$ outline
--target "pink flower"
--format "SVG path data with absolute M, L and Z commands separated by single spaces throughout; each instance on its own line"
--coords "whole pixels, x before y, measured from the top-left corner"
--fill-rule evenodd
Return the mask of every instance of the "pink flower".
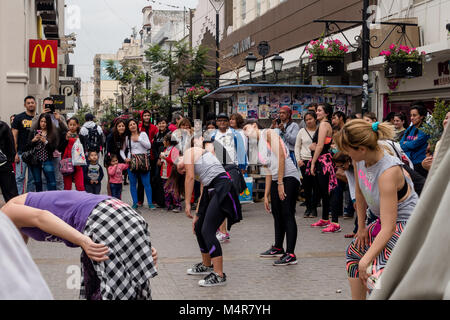
M 310 54 L 309 58 L 313 58 L 313 54 Z
M 421 55 L 426 55 L 426 53 L 427 52 L 423 51 L 422 50 Z
M 320 45 L 320 49 L 323 50 L 326 48 L 322 45 Z
M 395 44 L 391 44 L 389 48 L 391 49 L 389 50 L 393 50 L 397 47 L 396 46 Z

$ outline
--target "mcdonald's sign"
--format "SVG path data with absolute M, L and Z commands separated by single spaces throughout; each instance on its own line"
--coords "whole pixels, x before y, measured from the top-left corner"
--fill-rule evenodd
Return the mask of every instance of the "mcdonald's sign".
M 29 40 L 29 68 L 57 68 L 57 56 L 58 40 Z

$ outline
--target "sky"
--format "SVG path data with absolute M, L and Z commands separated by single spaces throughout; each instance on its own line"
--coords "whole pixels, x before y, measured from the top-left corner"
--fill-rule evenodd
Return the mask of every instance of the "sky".
M 132 28 L 136 26 L 138 33 L 143 22 L 142 11 L 143 6 L 151 5 L 154 9 L 169 10 L 183 10 L 183 7 L 190 8 L 195 8 L 199 0 L 66 0 L 66 13 L 65 22 L 66 26 L 65 35 L 76 33 L 76 46 L 74 49 L 74 54 L 70 54 L 70 63 L 75 65 L 75 77 L 81 77 L 82 81 L 89 81 L 93 74 L 93 61 L 95 54 L 102 53 L 116 53 L 121 46 L 124 39 L 129 38 L 132 33 Z

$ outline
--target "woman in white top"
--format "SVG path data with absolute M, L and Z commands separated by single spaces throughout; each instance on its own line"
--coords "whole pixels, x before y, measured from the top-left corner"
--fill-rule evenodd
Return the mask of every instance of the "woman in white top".
M 275 243 L 271 248 L 259 255 L 264 258 L 280 257 L 272 264 L 275 266 L 297 264 L 297 260 L 294 253 L 297 237 L 297 226 L 295 218 L 295 209 L 300 183 L 299 173 L 290 155 L 287 147 L 281 138 L 274 129 L 261 130 L 257 120 L 248 120 L 244 128 L 244 133 L 249 139 L 258 141 L 258 154 L 259 162 L 263 164 L 262 174 L 266 176 L 264 202 L 266 210 L 273 215 L 275 232 Z M 284 238 L 286 238 L 286 252 L 283 248 Z M 269 194 L 271 201 L 271 205 L 269 205 Z
M 151 146 L 149 139 L 146 133 L 144 132 L 139 133 L 138 128 L 138 124 L 136 120 L 130 119 L 127 125 L 127 130 L 125 142 L 120 153 L 123 159 L 125 159 L 125 163 L 131 163 L 132 155 L 145 154 L 149 154 Z M 130 191 L 133 201 L 132 209 L 136 209 L 138 207 L 137 178 L 140 177 L 144 187 L 148 202 L 149 208 L 153 210 L 157 208 L 152 204 L 152 190 L 150 182 L 150 170 L 144 171 L 133 171 L 129 168 L 127 168 L 130 182 Z
M 317 202 L 316 195 L 313 191 L 314 181 L 312 176 L 306 174 L 306 169 L 312 158 L 311 150 L 309 148 L 312 143 L 313 138 L 317 129 L 317 117 L 315 111 L 308 111 L 303 118 L 307 127 L 300 129 L 300 130 L 297 136 L 295 147 L 295 155 L 303 177 L 302 182 L 305 198 L 306 210 L 304 214 L 304 218 L 311 217 L 317 217 L 317 211 L 316 206 Z

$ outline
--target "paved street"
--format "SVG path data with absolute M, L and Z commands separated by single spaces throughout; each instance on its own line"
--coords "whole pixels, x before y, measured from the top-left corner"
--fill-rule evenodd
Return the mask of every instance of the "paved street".
M 223 245 L 224 257 L 224 269 L 228 278 L 227 286 L 211 288 L 200 288 L 196 283 L 202 278 L 187 275 L 186 270 L 192 265 L 200 261 L 200 256 L 196 241 L 191 230 L 191 221 L 185 217 L 184 212 L 176 213 L 159 210 L 140 209 L 141 213 L 149 223 L 152 243 L 159 253 L 158 271 L 159 275 L 151 281 L 152 295 L 155 300 L 190 299 L 199 300 L 256 299 L 261 300 L 296 299 L 350 299 L 350 291 L 347 283 L 345 269 L 345 249 L 350 240 L 344 238 L 344 234 L 352 231 L 353 220 L 341 220 L 343 232 L 335 234 L 321 234 L 320 230 L 308 227 L 314 220 L 303 218 L 304 207 L 297 207 L 297 220 L 299 231 L 296 253 L 299 261 L 298 265 L 278 267 L 272 266 L 272 260 L 259 258 L 258 253 L 267 250 L 273 242 L 273 221 L 271 216 L 264 211 L 263 203 L 243 205 L 243 221 L 233 226 L 231 233 L 231 241 Z M 30 242 L 28 246 L 36 262 L 56 299 L 78 299 L 78 290 L 73 288 L 78 278 L 74 277 L 79 267 L 79 258 L 80 250 L 69 248 L 62 244 Z M 130 200 L 129 187 L 125 186 L 124 201 Z

